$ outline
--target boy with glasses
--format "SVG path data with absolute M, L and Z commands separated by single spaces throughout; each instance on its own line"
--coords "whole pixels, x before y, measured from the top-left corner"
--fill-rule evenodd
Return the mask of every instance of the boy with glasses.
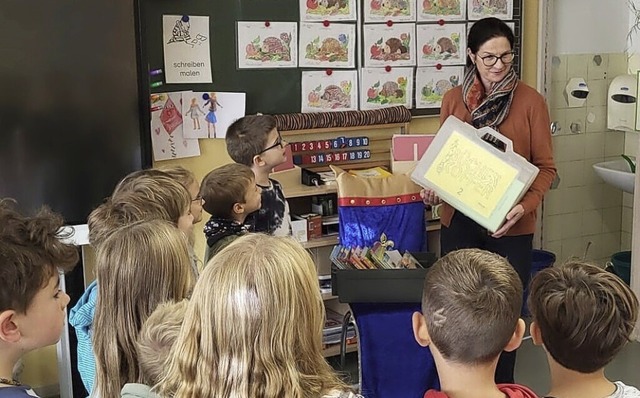
M 286 161 L 285 148 L 287 144 L 282 138 L 276 127 L 275 119 L 268 115 L 249 115 L 239 119 L 229 126 L 225 140 L 228 153 L 235 162 L 249 166 L 255 174 L 255 182 L 262 189 L 261 208 L 248 216 L 245 222 L 250 225 L 253 232 L 262 232 L 274 235 L 282 236 L 291 234 L 289 206 L 280 183 L 269 177 L 272 169 Z

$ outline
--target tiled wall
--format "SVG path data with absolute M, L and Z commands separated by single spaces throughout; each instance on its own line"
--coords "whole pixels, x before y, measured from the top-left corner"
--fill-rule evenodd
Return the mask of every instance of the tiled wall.
M 624 197 L 624 208 L 622 191 L 605 184 L 593 171 L 592 165 L 602 161 L 618 158 L 625 150 L 625 133 L 606 129 L 607 92 L 611 79 L 627 72 L 627 58 L 624 53 L 618 54 L 581 54 L 561 55 L 553 57 L 549 102 L 551 120 L 559 123 L 560 129 L 553 137 L 554 155 L 561 181 L 559 187 L 550 191 L 546 196 L 543 206 L 542 238 L 544 249 L 554 252 L 560 261 L 573 257 L 582 258 L 590 242 L 587 258 L 603 265 L 613 253 L 625 246 L 630 247 L 631 238 L 631 214 L 632 196 Z M 590 90 L 585 106 L 569 109 L 564 94 L 568 80 L 574 77 L 584 78 Z M 594 58 L 600 56 L 601 61 L 599 66 Z M 638 136 L 629 132 L 631 141 Z M 573 123 L 577 132 L 570 131 Z

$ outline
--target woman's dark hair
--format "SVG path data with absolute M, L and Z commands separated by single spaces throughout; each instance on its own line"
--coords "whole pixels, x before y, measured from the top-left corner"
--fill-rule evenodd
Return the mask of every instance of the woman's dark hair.
M 467 46 L 473 54 L 476 54 L 479 49 L 484 43 L 493 38 L 502 37 L 506 38 L 509 42 L 512 50 L 514 48 L 515 38 L 513 31 L 506 23 L 499 19 L 494 17 L 489 17 L 477 21 L 473 24 L 468 33 Z M 470 57 L 467 54 L 467 60 L 466 64 L 469 68 L 472 64 Z

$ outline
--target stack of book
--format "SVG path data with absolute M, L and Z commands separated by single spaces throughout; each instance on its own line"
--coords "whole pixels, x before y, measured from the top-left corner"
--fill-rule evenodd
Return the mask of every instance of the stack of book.
M 403 254 L 396 250 L 388 250 L 385 244 L 381 242 L 376 242 L 371 248 L 367 247 L 347 247 L 340 245 L 334 246 L 330 258 L 333 264 L 340 269 L 394 269 L 417 268 L 423 268 L 419 261 L 417 261 L 413 255 L 407 251 Z

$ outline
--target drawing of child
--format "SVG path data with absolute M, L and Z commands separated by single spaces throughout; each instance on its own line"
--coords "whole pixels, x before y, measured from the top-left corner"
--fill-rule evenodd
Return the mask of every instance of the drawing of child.
M 199 116 L 201 115 L 205 115 L 205 113 L 200 107 L 197 103 L 197 98 L 193 97 L 191 101 L 189 109 L 185 114 L 191 117 L 191 118 L 193 122 L 193 126 L 194 130 L 199 130 L 201 129 Z
M 206 101 L 204 105 L 209 106 L 208 113 L 205 118 L 208 123 L 208 133 L 210 138 L 216 138 L 216 128 L 215 126 L 217 122 L 217 118 L 215 113 L 218 106 L 223 107 L 217 100 L 216 92 L 213 92 L 209 94 L 203 94 L 203 99 Z M 211 131 L 213 128 L 213 136 Z

